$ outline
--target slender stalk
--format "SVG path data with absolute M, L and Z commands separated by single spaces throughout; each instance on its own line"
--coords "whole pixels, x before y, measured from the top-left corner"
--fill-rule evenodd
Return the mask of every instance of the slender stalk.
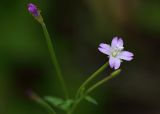
M 99 87 L 103 84 L 107 82 L 117 76 L 121 71 L 120 69 L 118 70 L 117 70 L 112 73 L 107 77 L 101 80 L 92 86 L 81 96 L 79 96 L 81 97 L 77 99 L 72 107 L 70 111 L 70 114 L 72 114 L 78 105 L 85 97 L 86 96 L 94 90 Z
M 71 109 L 70 109 L 68 114 L 73 114 L 73 113 L 77 107 L 80 102 L 84 99 L 84 96 L 79 97 L 81 98 L 76 99 L 74 104 L 73 105 Z
M 88 78 L 80 87 L 77 92 L 76 97 L 78 97 L 82 90 L 83 91 L 85 89 L 85 85 L 86 87 L 89 83 L 90 82 L 99 74 L 105 70 L 108 65 L 108 62 L 106 63 L 102 66 Z
M 51 39 L 46 27 L 45 23 L 43 21 L 41 22 L 40 23 L 43 29 L 46 40 L 47 45 L 49 50 L 52 62 L 56 70 L 57 74 L 58 77 L 63 90 L 66 98 L 67 100 L 69 96 L 68 93 L 65 82 L 64 81 L 60 68 L 60 67 L 57 60 L 54 48 L 53 47 Z
M 88 89 L 85 94 L 89 94 L 90 93 L 97 88 L 111 79 L 117 76 L 121 71 L 120 69 L 115 71 L 107 77 L 100 81 L 95 84 Z

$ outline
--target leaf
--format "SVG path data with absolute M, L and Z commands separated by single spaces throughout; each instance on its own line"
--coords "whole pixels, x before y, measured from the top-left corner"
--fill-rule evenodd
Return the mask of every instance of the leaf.
M 72 99 L 64 100 L 60 98 L 56 97 L 49 96 L 45 96 L 44 99 L 52 105 L 60 109 L 65 111 L 69 110 L 69 109 L 73 103 L 74 101 Z
M 48 96 L 46 96 L 43 98 L 54 106 L 58 107 L 60 105 L 64 103 L 64 100 L 60 98 L 56 97 Z
M 63 104 L 62 103 L 59 107 L 59 108 L 66 111 L 69 110 L 74 101 L 71 99 L 66 100 Z
M 90 96 L 86 96 L 85 99 L 86 100 L 91 103 L 97 105 L 98 105 L 97 101 L 93 98 Z

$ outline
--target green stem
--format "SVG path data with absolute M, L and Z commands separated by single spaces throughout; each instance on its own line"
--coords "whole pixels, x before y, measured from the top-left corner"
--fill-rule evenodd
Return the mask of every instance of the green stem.
M 70 114 L 72 114 L 78 105 L 85 97 L 86 96 L 94 90 L 99 87 L 103 84 L 107 82 L 118 75 L 121 71 L 120 69 L 118 70 L 117 70 L 112 73 L 107 77 L 101 80 L 89 88 L 81 97 L 76 100 L 70 111 Z
M 77 107 L 80 102 L 84 99 L 84 96 L 81 96 L 81 97 L 75 100 L 75 102 L 72 107 L 69 111 L 69 114 L 73 114 L 73 113 Z
M 53 47 L 51 39 L 46 27 L 45 23 L 43 21 L 41 22 L 40 23 L 43 29 L 46 40 L 47 45 L 49 50 L 52 62 L 56 70 L 57 74 L 58 77 L 63 90 L 66 98 L 67 100 L 69 96 L 68 93 L 65 82 L 64 81 L 60 68 L 60 67 L 57 60 L 54 48 Z
M 108 62 L 106 63 L 102 66 L 88 78 L 80 87 L 77 92 L 76 97 L 78 97 L 82 90 L 83 91 L 85 87 L 86 86 L 90 83 L 88 82 L 90 82 L 99 74 L 105 70 L 108 65 Z
M 115 71 L 107 77 L 100 81 L 95 84 L 89 88 L 86 92 L 86 94 L 89 94 L 90 93 L 97 88 L 111 79 L 117 76 L 121 71 L 121 69 Z

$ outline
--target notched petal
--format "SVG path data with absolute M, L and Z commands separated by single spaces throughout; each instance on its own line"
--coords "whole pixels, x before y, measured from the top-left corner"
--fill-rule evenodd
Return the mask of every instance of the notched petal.
M 110 57 L 109 62 L 110 67 L 115 69 L 115 70 L 119 68 L 121 64 L 121 60 L 117 58 Z
M 124 45 L 122 38 L 119 38 L 118 41 L 118 46 L 123 47 L 123 43 Z
M 114 66 L 114 59 L 115 58 L 111 57 L 109 59 L 109 64 L 112 69 Z
M 102 43 L 98 46 L 100 46 L 98 49 L 99 51 L 105 54 L 109 55 L 111 50 L 110 46 L 108 44 Z
M 115 61 L 114 68 L 115 70 L 119 68 L 121 64 L 121 60 L 116 58 Z
M 111 47 L 116 47 L 118 42 L 118 37 L 114 37 L 112 40 L 111 45 Z
M 103 53 L 109 55 L 107 50 L 103 48 L 99 47 L 98 50 Z
M 99 46 L 106 49 L 110 49 L 110 45 L 104 43 L 100 43 L 100 45 Z
M 128 61 L 131 61 L 133 58 L 134 54 L 128 51 L 123 51 L 119 54 L 118 58 Z

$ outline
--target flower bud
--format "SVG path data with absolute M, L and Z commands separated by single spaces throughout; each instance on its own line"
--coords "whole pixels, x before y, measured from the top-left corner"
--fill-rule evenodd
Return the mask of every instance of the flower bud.
M 31 15 L 32 13 L 32 15 L 39 23 L 43 23 L 43 17 L 42 17 L 40 12 L 41 12 L 37 7 L 35 4 L 31 3 L 29 3 L 28 6 L 28 10 Z
M 32 3 L 29 3 L 28 6 L 28 10 L 34 17 L 38 17 L 40 14 L 39 15 L 39 11 L 37 7 L 37 6 Z

